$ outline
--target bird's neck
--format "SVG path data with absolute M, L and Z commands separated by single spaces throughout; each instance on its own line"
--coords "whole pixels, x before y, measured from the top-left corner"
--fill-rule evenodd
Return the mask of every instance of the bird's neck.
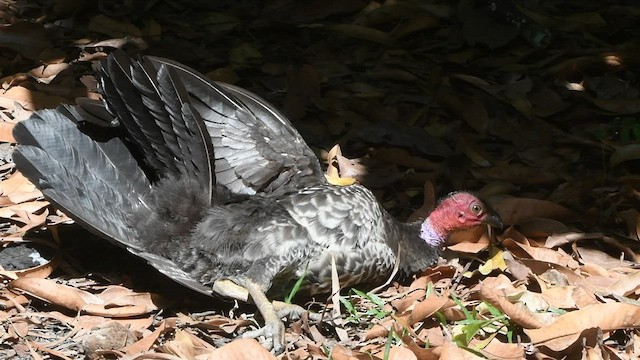
M 421 224 L 420 233 L 420 238 L 425 241 L 428 245 L 435 246 L 442 246 L 446 239 L 446 232 L 434 225 L 433 220 L 430 216 Z
M 396 222 L 393 227 L 393 241 L 388 244 L 399 258 L 400 263 L 399 267 L 401 271 L 405 276 L 421 271 L 434 264 L 437 260 L 441 251 L 441 245 L 434 245 L 436 235 L 432 233 L 434 242 L 430 243 L 422 238 L 423 227 L 420 222 L 410 223 L 409 224 Z

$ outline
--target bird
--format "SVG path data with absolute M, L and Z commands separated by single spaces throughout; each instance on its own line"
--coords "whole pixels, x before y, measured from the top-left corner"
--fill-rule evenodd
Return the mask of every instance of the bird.
M 336 268 L 342 289 L 362 284 L 381 284 L 395 271 L 408 276 L 435 264 L 450 233 L 478 226 L 502 227 L 499 216 L 474 194 L 462 191 L 446 195 L 425 220 L 406 224 L 389 215 L 371 191 L 359 184 L 340 186 L 329 184 L 315 155 L 285 115 L 257 95 L 237 86 L 213 81 L 194 70 L 173 60 L 150 56 L 134 59 L 121 50 L 114 50 L 95 68 L 102 100 L 78 99 L 77 104 L 39 111 L 15 126 L 13 133 L 18 144 L 12 156 L 18 170 L 40 189 L 49 201 L 86 229 L 142 258 L 167 277 L 197 292 L 255 303 L 266 325 L 247 336 L 266 338 L 271 348 L 278 352 L 285 348 L 282 315 L 291 309 L 273 299 L 288 291 L 302 277 L 299 293 L 309 295 L 331 293 L 332 268 Z

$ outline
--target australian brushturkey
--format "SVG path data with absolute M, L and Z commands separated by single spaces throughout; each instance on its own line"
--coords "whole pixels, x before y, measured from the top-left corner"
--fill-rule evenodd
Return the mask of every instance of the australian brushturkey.
M 331 289 L 331 263 L 335 262 L 342 287 L 383 282 L 391 273 L 398 258 L 400 273 L 411 274 L 435 263 L 445 239 L 451 232 L 483 224 L 499 225 L 499 218 L 474 196 L 464 192 L 454 193 L 445 198 L 424 222 L 405 224 L 392 218 L 369 191 L 361 185 L 334 186 L 327 183 L 318 161 L 303 139 L 283 115 L 255 94 L 234 86 L 210 81 L 200 74 L 180 64 L 154 57 L 133 61 L 121 51 L 115 51 L 98 68 L 99 85 L 105 103 L 83 99 L 75 107 L 67 106 L 41 111 L 15 127 L 14 136 L 20 144 L 14 153 L 14 160 L 20 171 L 42 190 L 46 197 L 84 227 L 140 256 L 161 272 L 187 287 L 206 294 L 214 293 L 243 300 L 251 299 L 257 304 L 267 324 L 262 333 L 273 338 L 275 348 L 282 348 L 283 326 L 274 307 L 265 296 L 284 293 L 306 271 L 302 292 L 307 294 L 326 293 Z

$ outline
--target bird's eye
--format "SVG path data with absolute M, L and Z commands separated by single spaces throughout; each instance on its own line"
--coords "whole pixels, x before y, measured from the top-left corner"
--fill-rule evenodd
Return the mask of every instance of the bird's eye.
M 477 215 L 481 213 L 483 209 L 481 208 L 483 207 L 478 204 L 472 204 L 470 207 L 470 209 L 473 213 Z

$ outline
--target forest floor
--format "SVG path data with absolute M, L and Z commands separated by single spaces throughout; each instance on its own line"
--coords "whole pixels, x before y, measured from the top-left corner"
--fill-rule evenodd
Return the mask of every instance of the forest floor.
M 640 355 L 640 142 L 640 26 L 638 1 L 571 0 L 562 2 L 467 0 L 454 1 L 369 0 L 171 1 L 0 0 L 0 58 L 0 235 L 3 239 L 0 254 L 0 359 L 275 359 L 637 359 Z M 204 297 L 178 286 L 129 253 L 89 234 L 52 206 L 15 168 L 11 159 L 13 126 L 37 110 L 72 103 L 79 97 L 98 98 L 91 62 L 104 58 L 112 48 L 122 48 L 131 54 L 162 56 L 184 63 L 219 81 L 232 83 L 257 93 L 288 115 L 333 177 L 352 178 L 370 188 L 393 215 L 404 220 L 425 217 L 438 196 L 460 189 L 476 191 L 491 204 L 508 226 L 496 233 L 470 232 L 452 238 L 441 263 L 405 282 L 394 282 L 375 294 L 347 288 L 339 296 L 298 303 L 325 316 L 319 323 L 306 318 L 287 322 L 286 351 L 275 356 L 241 334 L 263 323 L 253 306 Z

